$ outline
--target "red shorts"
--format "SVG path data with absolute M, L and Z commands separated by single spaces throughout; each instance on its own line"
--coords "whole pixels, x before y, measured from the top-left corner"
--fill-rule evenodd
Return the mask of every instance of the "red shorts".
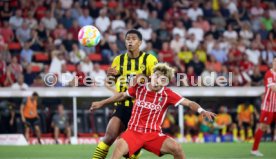
M 262 123 L 266 123 L 264 124 L 270 125 L 274 120 L 276 123 L 276 112 L 272 112 L 264 111 L 262 109 L 260 119 L 261 124 Z
M 133 155 L 135 152 L 142 148 L 146 149 L 146 150 L 151 152 L 159 156 L 162 156 L 161 151 L 160 151 L 164 141 L 166 141 L 164 140 L 170 137 L 166 135 L 158 132 L 144 133 L 131 130 L 127 129 L 121 136 L 121 138 L 122 138 L 127 142 L 129 151 L 129 156 Z

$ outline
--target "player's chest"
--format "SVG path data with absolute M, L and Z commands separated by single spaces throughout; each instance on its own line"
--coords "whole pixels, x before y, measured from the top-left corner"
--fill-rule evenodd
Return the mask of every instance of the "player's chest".
M 141 107 L 152 110 L 161 110 L 164 106 L 165 108 L 166 104 L 167 100 L 165 96 L 159 93 L 147 92 L 143 93 L 141 93 L 136 100 L 136 105 L 139 107 Z

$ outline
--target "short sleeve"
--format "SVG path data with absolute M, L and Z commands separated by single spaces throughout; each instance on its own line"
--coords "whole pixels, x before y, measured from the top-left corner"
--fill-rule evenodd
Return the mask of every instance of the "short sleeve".
M 252 105 L 250 105 L 250 112 L 253 113 L 254 113 L 254 106 Z
M 135 86 L 129 87 L 127 91 L 126 92 L 128 96 L 132 98 L 136 98 L 136 93 L 138 85 L 137 83 Z
M 120 69 L 120 56 L 116 56 L 113 61 L 111 65 L 111 67 L 115 67 L 115 68 L 118 72 Z M 121 54 L 121 56 L 122 56 L 122 55 Z
M 153 73 L 153 69 L 154 67 L 158 62 L 157 58 L 154 56 L 150 54 L 147 58 L 147 67 L 148 65 L 147 70 L 148 68 L 147 72 L 147 76 L 149 76 Z
M 175 92 L 171 90 L 169 92 L 169 96 L 168 100 L 169 104 L 171 104 L 175 106 L 175 107 L 179 105 L 185 98 L 182 97 L 182 96 Z
M 242 109 L 242 107 L 243 106 L 239 105 L 238 104 L 237 113 L 240 113 Z

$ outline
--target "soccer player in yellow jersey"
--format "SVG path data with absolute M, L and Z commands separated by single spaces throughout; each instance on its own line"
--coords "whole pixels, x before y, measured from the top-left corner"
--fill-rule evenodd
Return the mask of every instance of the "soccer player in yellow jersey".
M 127 49 L 126 53 L 116 56 L 113 61 L 111 68 L 107 70 L 108 77 L 112 76 L 116 77 L 116 92 L 124 92 L 128 89 L 128 85 L 136 75 L 142 74 L 148 77 L 152 74 L 154 65 L 158 62 L 156 58 L 152 55 L 141 51 L 139 48 L 142 42 L 142 35 L 139 31 L 135 30 L 130 30 L 126 33 L 125 40 L 125 44 Z M 98 145 L 93 155 L 92 159 L 102 159 L 106 158 L 109 148 L 120 134 L 123 131 L 127 128 L 127 125 L 130 118 L 133 104 L 133 99 L 129 98 L 124 101 L 115 103 L 115 110 L 112 117 L 109 122 L 107 126 L 105 135 L 102 141 Z M 139 152 L 135 154 L 137 155 L 129 156 L 130 158 L 134 159 L 139 157 Z

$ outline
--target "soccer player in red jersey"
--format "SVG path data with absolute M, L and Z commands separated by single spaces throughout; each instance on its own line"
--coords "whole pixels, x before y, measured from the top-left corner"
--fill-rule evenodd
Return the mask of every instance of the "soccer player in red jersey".
M 210 120 L 215 117 L 214 113 L 206 111 L 197 103 L 184 98 L 165 86 L 172 78 L 174 74 L 173 69 L 164 63 L 158 63 L 154 68 L 154 72 L 151 77 L 152 81 L 143 85 L 136 84 L 135 86 L 131 87 L 125 92 L 118 93 L 111 97 L 107 99 L 97 102 L 93 102 L 90 110 L 98 109 L 99 108 L 106 104 L 111 103 L 122 100 L 128 97 L 136 98 L 132 112 L 130 121 L 129 121 L 127 130 L 122 134 L 120 139 L 118 140 L 111 158 L 114 159 L 118 159 L 125 155 L 130 156 L 140 149 L 143 148 L 159 156 L 161 156 L 165 154 L 169 154 L 173 155 L 175 159 L 184 159 L 185 157 L 181 147 L 174 139 L 163 134 L 161 130 L 161 125 L 165 117 L 168 106 L 172 105 L 176 106 L 180 105 L 184 105 L 189 107 L 193 110 L 198 112 L 206 117 Z
M 259 156 L 263 156 L 263 154 L 258 150 L 259 146 L 263 133 L 264 132 L 265 132 L 272 122 L 275 121 L 276 123 L 276 57 L 274 57 L 272 67 L 272 69 L 268 70 L 265 75 L 264 81 L 265 89 L 265 93 L 262 105 L 260 120 L 260 129 L 259 127 L 255 134 L 255 138 L 251 153 L 252 155 Z

